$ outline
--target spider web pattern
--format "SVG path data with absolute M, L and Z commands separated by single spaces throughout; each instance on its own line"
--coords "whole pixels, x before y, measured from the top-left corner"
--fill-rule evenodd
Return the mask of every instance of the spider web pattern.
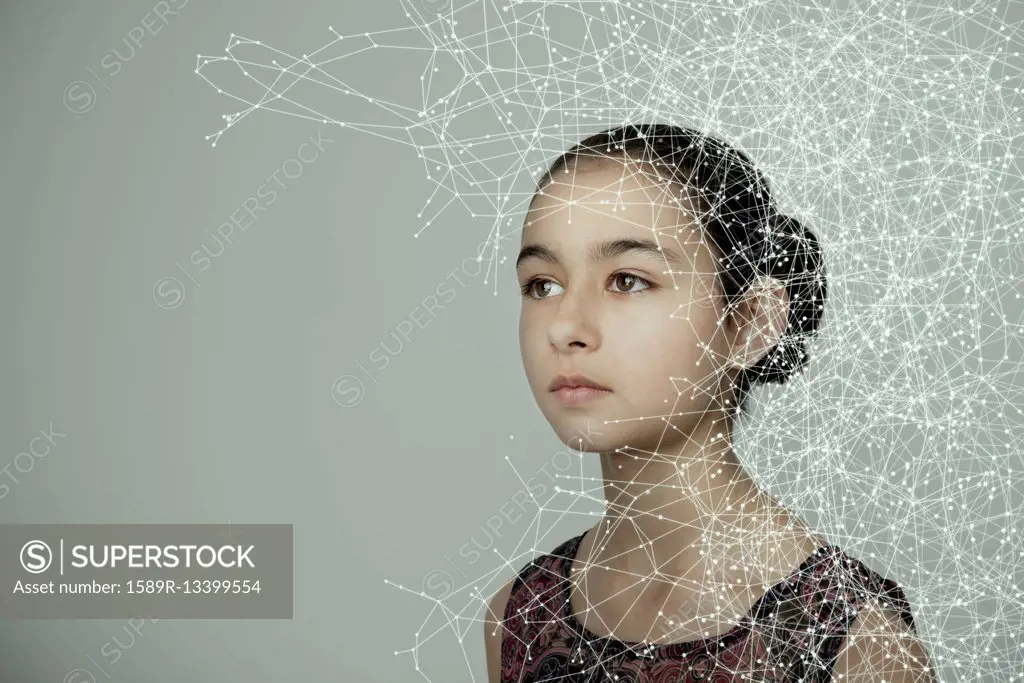
M 780 500 L 811 516 L 830 538 L 886 576 L 897 575 L 911 600 L 922 638 L 942 680 L 1024 681 L 1021 520 L 1023 459 L 1021 286 L 1024 273 L 1024 194 L 1020 186 L 1022 5 L 1016 2 L 849 3 L 837 8 L 776 2 L 404 1 L 406 26 L 344 36 L 328 25 L 326 42 L 311 52 L 293 55 L 252 39 L 232 34 L 222 56 L 198 56 L 196 72 L 236 107 L 208 138 L 213 144 L 258 111 L 345 128 L 393 142 L 421 161 L 428 184 L 414 237 L 442 228 L 446 211 L 467 213 L 491 239 L 489 267 L 507 263 L 499 248 L 520 226 L 538 178 L 552 159 L 588 134 L 627 122 L 658 120 L 689 125 L 730 140 L 769 169 L 777 202 L 812 227 L 827 245 L 830 291 L 828 320 L 811 348 L 812 367 L 783 391 L 762 389 L 747 438 L 753 472 Z M 457 586 L 448 575 L 443 596 L 402 587 L 429 600 L 431 607 L 411 649 L 417 672 L 431 680 L 420 659 L 425 647 L 443 634 L 455 634 L 473 680 L 464 638 L 483 624 L 486 599 L 529 559 L 556 546 L 541 529 L 603 505 L 602 480 L 584 474 L 581 455 L 569 454 L 571 465 L 551 475 L 561 483 L 547 496 L 525 496 L 532 519 L 516 553 L 506 558 L 475 536 L 469 540 L 499 565 Z M 649 640 L 667 643 L 694 614 L 665 614 Z M 420 72 L 418 84 L 381 80 L 367 64 Z M 671 377 L 682 397 L 694 384 Z M 512 467 L 524 488 L 531 479 Z

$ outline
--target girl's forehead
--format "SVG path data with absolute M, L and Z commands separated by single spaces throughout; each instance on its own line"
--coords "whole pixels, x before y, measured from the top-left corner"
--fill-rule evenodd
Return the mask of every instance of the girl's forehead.
M 551 174 L 544 190 L 545 194 L 559 196 L 569 193 L 582 197 L 592 194 L 656 191 L 662 192 L 669 191 L 670 179 L 668 175 L 651 164 L 627 158 L 602 158 L 585 158 L 567 163 Z
M 554 234 L 566 234 L 578 230 L 603 234 L 611 232 L 644 233 L 648 236 L 654 231 L 668 237 L 678 237 L 683 240 L 701 223 L 696 203 L 686 188 L 654 173 L 639 163 L 626 164 L 618 160 L 609 160 L 601 165 L 588 160 L 586 165 L 574 167 L 570 164 L 568 173 L 559 169 L 534 197 L 527 214 L 523 232 L 534 237 Z

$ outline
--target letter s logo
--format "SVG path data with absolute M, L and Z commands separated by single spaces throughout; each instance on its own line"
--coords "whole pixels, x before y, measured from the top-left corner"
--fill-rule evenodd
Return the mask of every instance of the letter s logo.
M 63 100 L 66 108 L 73 113 L 80 114 L 88 112 L 94 105 L 96 98 L 96 92 L 92 85 L 84 81 L 75 81 L 67 85 L 64 92 Z
M 50 566 L 52 562 L 52 552 L 47 544 L 38 540 L 33 540 L 25 544 L 22 548 L 20 555 L 21 564 L 26 571 L 33 574 L 38 574 L 47 570 Z

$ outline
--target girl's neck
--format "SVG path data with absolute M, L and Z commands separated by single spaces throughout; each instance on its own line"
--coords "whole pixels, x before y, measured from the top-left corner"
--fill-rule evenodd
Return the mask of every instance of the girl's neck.
M 731 421 L 721 413 L 708 414 L 682 439 L 673 443 L 665 439 L 654 452 L 629 451 L 600 454 L 606 501 L 606 514 L 594 533 L 589 562 L 639 575 L 693 567 L 695 558 L 720 556 L 726 548 L 751 547 L 791 527 L 793 523 L 783 508 L 757 486 L 739 462 L 731 446 Z

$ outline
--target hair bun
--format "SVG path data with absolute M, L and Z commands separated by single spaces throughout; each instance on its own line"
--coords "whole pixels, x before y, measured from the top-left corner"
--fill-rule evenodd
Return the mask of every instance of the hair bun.
M 823 317 L 827 288 L 823 254 L 817 237 L 795 217 L 777 213 L 770 222 L 772 253 L 766 254 L 768 274 L 784 282 L 790 302 L 786 328 L 776 346 L 762 358 L 759 363 L 743 372 L 746 386 L 766 383 L 783 383 L 803 369 L 808 359 L 807 340 L 818 328 Z

